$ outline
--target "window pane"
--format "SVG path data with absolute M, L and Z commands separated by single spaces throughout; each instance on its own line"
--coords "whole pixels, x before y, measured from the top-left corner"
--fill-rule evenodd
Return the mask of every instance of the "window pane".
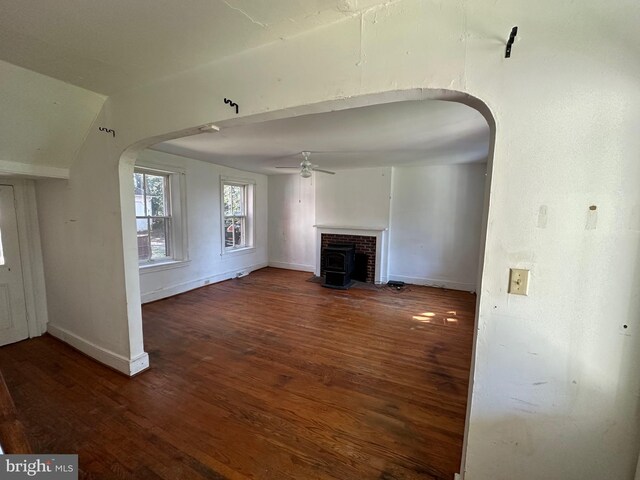
M 224 222 L 224 229 L 225 247 L 234 247 L 233 219 L 230 218 L 226 218 Z
M 163 176 L 146 174 L 147 196 L 146 194 L 147 205 L 146 216 L 169 216 L 166 199 L 167 197 L 166 187 L 167 183 L 167 177 Z
M 148 231 L 148 219 L 136 219 L 137 229 L 137 238 L 138 252 L 139 260 L 148 260 L 150 257 L 150 245 Z
M 143 174 L 136 172 L 133 177 L 135 194 L 137 195 L 139 194 L 143 194 L 144 184 Z
M 244 187 L 236 185 L 224 185 L 224 216 L 243 215 L 244 213 L 243 209 L 244 199 L 243 200 L 244 193 Z
M 134 184 L 135 212 L 136 216 L 146 216 L 144 198 L 144 181 L 142 173 L 134 173 L 134 178 L 133 176 Z
M 151 257 L 153 259 L 164 258 L 170 256 L 170 250 L 169 219 L 150 219 L 151 229 L 150 235 Z
M 146 174 L 147 195 L 153 195 L 164 196 L 165 192 L 165 176 Z
M 244 246 L 244 219 L 240 218 L 239 219 L 235 219 L 234 224 L 234 237 L 236 246 Z
M 232 185 L 224 185 L 223 189 L 224 216 L 232 216 Z
M 166 210 L 165 205 L 165 201 L 164 197 L 156 195 L 151 196 L 147 196 L 147 211 L 149 216 L 168 216 Z
M 244 205 L 243 196 L 244 188 L 240 186 L 233 186 L 232 194 L 233 202 L 233 215 L 243 215 L 243 203 Z

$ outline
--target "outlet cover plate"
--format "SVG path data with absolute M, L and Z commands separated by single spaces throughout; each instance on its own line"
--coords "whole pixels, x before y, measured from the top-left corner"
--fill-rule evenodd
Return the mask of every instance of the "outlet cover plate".
M 508 293 L 518 295 L 528 295 L 529 279 L 529 270 L 525 269 L 519 269 L 511 268 L 510 271 L 510 276 Z

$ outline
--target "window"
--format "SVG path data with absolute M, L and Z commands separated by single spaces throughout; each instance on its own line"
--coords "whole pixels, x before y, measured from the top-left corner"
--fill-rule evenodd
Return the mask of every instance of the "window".
M 158 264 L 165 264 L 185 260 L 184 256 L 186 240 L 183 234 L 183 226 L 181 210 L 185 200 L 180 197 L 181 175 L 177 173 L 136 167 L 133 175 L 134 187 L 138 256 L 140 267 L 146 267 Z
M 139 261 L 166 260 L 172 257 L 171 212 L 169 174 L 156 174 L 137 170 L 134 174 L 135 202 L 137 230 L 137 240 Z
M 222 205 L 223 253 L 249 248 L 253 247 L 253 184 L 248 182 L 223 179 L 221 183 L 222 187 Z

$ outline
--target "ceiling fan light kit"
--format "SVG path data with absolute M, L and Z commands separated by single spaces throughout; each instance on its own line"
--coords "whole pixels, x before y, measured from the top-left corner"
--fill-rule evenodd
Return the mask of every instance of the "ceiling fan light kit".
M 300 176 L 303 178 L 307 178 L 311 177 L 314 171 L 333 175 L 336 173 L 331 171 L 320 169 L 319 170 L 318 165 L 313 165 L 309 159 L 311 152 L 307 151 L 304 151 L 300 154 L 304 157 L 299 167 L 292 167 L 278 166 L 275 168 L 283 168 L 294 169 L 300 168 Z

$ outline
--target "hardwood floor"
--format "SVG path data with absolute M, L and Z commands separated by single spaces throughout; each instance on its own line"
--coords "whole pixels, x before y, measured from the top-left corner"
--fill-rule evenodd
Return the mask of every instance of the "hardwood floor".
M 17 412 L 9 391 L 0 372 L 0 441 L 1 453 L 8 454 L 17 453 L 24 454 L 28 454 L 32 453 L 25 430 L 17 415 Z
M 424 479 L 451 480 L 460 463 L 473 330 L 475 294 L 408 285 L 403 291 L 371 286 L 343 291 L 322 288 L 319 284 L 306 281 L 311 274 L 266 268 L 241 279 L 226 281 L 143 307 L 145 346 L 151 357 L 151 369 L 131 379 L 107 369 L 49 336 L 45 336 L 0 348 L 0 367 L 35 452 L 79 453 L 82 478 L 145 479 Z

